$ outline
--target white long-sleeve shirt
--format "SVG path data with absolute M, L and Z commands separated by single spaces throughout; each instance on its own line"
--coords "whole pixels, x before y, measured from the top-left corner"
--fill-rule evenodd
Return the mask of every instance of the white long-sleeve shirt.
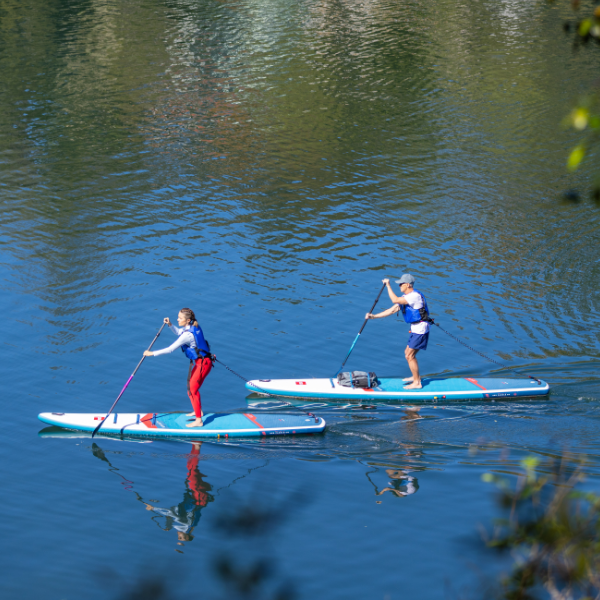
M 155 357 L 156 356 L 171 353 L 175 350 L 186 344 L 196 349 L 196 345 L 194 337 L 190 330 L 191 330 L 191 326 L 189 325 L 183 328 L 176 327 L 172 323 L 169 327 L 174 334 L 178 336 L 177 340 L 167 348 L 153 351 Z

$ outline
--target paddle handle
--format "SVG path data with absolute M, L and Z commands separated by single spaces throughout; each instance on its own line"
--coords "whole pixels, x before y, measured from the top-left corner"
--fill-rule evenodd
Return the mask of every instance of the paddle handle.
M 358 333 L 351 346 L 341 366 L 336 373 L 335 376 L 339 374 L 345 365 L 357 342 L 361 334 L 369 319 L 365 318 L 361 328 Z M 378 295 L 369 312 L 370 313 L 373 311 L 379 300 L 382 293 L 386 286 L 386 284 L 384 283 Z
M 371 308 L 368 312 L 371 314 L 378 302 L 382 293 L 386 286 L 384 283 L 376 299 Z M 361 334 L 369 319 L 367 318 L 366 317 L 361 328 L 358 334 L 359 335 Z
M 100 422 L 94 430 L 92 434 L 92 439 L 112 412 L 118 402 L 141 365 L 146 357 L 144 355 L 139 362 L 135 369 L 125 384 L 117 398 L 113 404 L 104 418 Z M 166 323 L 163 324 L 149 346 L 148 351 L 150 350 L 158 338 L 162 331 Z

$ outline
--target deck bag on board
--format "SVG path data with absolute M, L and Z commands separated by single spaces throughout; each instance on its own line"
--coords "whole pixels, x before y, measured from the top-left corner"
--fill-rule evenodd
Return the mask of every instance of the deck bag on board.
M 372 372 L 352 371 L 354 372 L 343 372 L 338 374 L 338 382 L 341 386 L 356 388 L 371 388 L 379 384 L 376 374 Z

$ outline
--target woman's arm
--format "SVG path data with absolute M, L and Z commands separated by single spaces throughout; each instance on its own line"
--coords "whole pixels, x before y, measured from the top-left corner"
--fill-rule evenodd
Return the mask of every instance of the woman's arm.
M 144 356 L 159 356 L 165 354 L 171 353 L 185 344 L 191 345 L 194 340 L 192 332 L 186 331 L 179 336 L 175 342 L 166 348 L 154 351 L 150 351 L 146 350 L 144 353 Z
M 180 328 L 176 326 L 171 323 L 169 323 L 169 329 L 177 336 L 181 335 L 183 328 Z

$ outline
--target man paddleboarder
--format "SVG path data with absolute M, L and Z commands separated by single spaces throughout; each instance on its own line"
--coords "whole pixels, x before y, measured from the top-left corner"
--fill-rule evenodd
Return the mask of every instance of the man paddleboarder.
M 408 384 L 403 389 L 421 389 L 422 387 L 418 364 L 416 357 L 419 350 L 423 350 L 427 348 L 429 333 L 429 313 L 425 298 L 419 291 L 414 289 L 415 278 L 409 274 L 403 274 L 400 279 L 395 282 L 399 284 L 403 296 L 399 297 L 394 293 L 390 285 L 389 278 L 381 281 L 386 285 L 388 294 L 394 305 L 390 308 L 378 314 L 367 313 L 365 318 L 370 319 L 384 318 L 401 311 L 406 322 L 410 324 L 410 331 L 408 344 L 405 350 L 405 356 L 412 376 L 403 380 Z

